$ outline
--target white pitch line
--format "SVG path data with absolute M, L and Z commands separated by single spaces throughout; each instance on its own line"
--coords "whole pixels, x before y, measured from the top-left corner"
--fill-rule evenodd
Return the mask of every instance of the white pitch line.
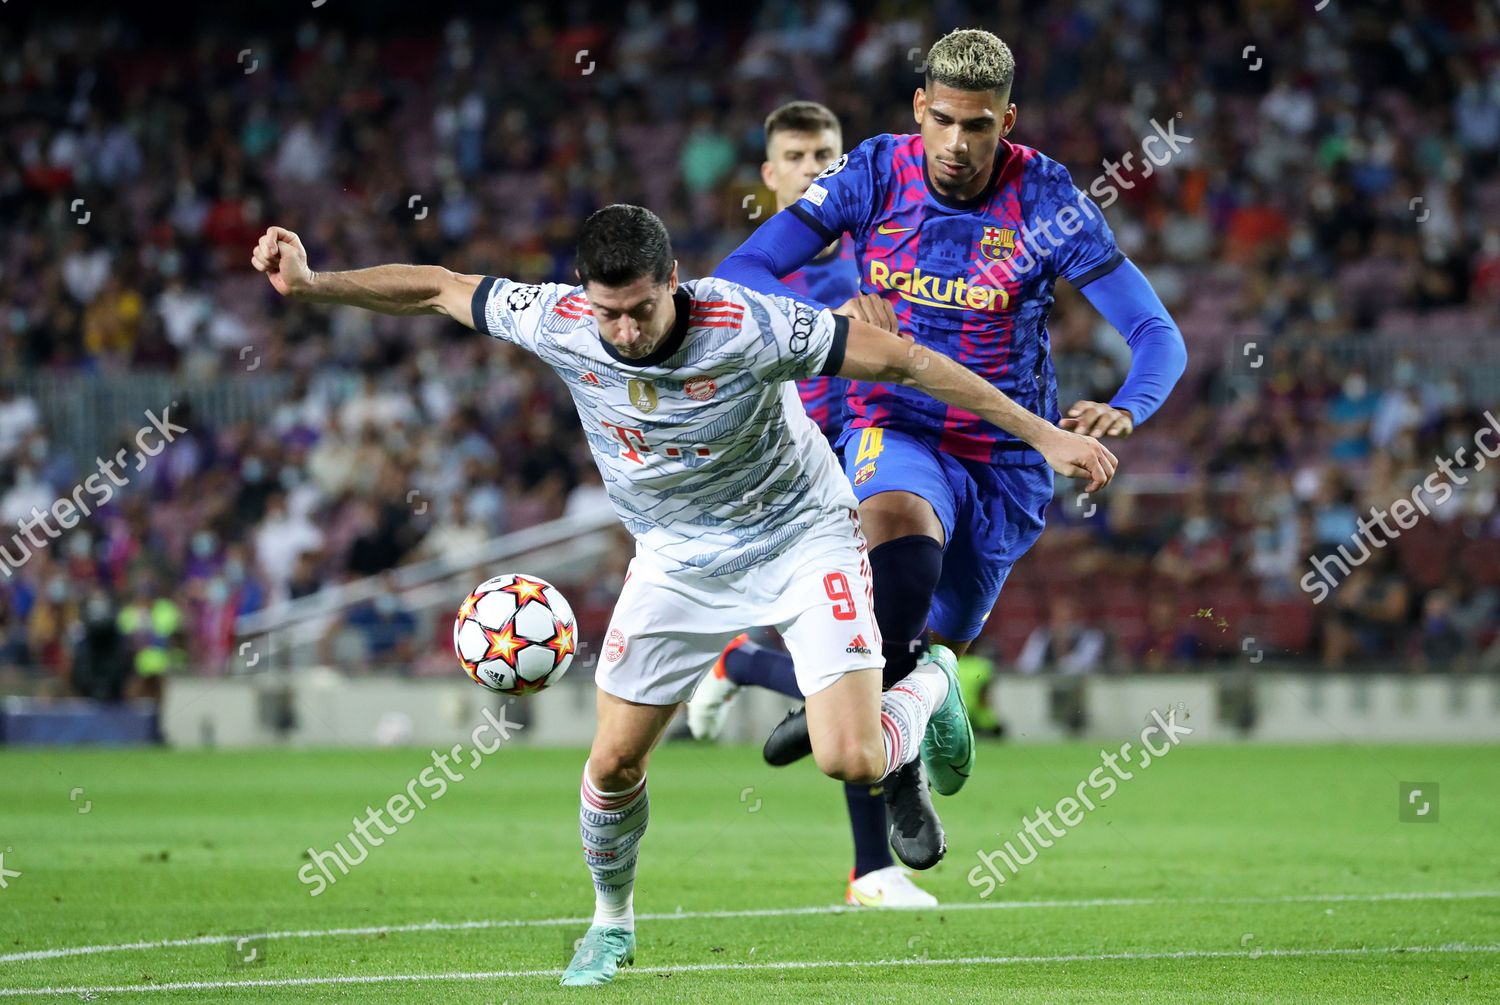
M 392 925 L 217 935 L 25 951 L 0 955 L 0 962 L 20 962 L 127 951 L 228 944 L 243 939 L 306 939 L 327 937 L 381 935 L 404 933 L 590 925 L 592 917 L 455 921 L 451 922 L 433 921 Z M 891 908 L 883 910 L 935 911 L 1047 909 L 1069 910 L 1108 907 L 1136 907 L 1198 905 L 1281 905 L 1301 903 L 1321 903 L 1491 899 L 1500 897 L 1500 891 L 1418 891 L 1365 894 L 1317 894 L 1262 897 L 1107 898 L 1103 899 L 958 902 L 935 907 Z M 837 905 L 831 906 L 637 914 L 636 921 L 707 920 L 828 915 L 866 912 L 870 909 Z
M 1500 944 L 1449 943 L 1435 946 L 1410 946 L 1270 949 L 1246 951 L 1220 950 L 1192 950 L 1054 955 L 892 959 L 861 961 L 793 961 L 754 963 L 692 964 L 638 968 L 642 974 L 873 968 L 907 966 L 964 966 L 1049 964 L 1126 961 L 1339 957 L 1414 954 L 1500 953 Z M 406 974 L 267 979 L 236 981 L 198 981 L 143 985 L 85 986 L 0 989 L 0 997 L 63 995 L 118 994 L 188 990 L 216 990 L 386 984 L 557 977 L 563 972 L 559 969 Z

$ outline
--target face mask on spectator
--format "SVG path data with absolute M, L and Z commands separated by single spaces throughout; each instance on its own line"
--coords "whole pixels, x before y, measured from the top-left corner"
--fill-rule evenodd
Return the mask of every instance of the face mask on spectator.
M 263 480 L 265 473 L 264 464 L 257 458 L 251 457 L 242 464 L 241 475 L 246 482 L 254 483 Z
M 207 597 L 209 602 L 216 605 L 225 603 L 229 596 L 229 588 L 227 584 L 222 578 L 215 577 L 209 581 L 207 588 Z
M 193 554 L 200 559 L 206 559 L 214 555 L 217 545 L 216 535 L 210 531 L 199 531 L 193 535 L 191 546 Z
M 377 613 L 386 617 L 393 615 L 397 610 L 398 604 L 395 598 L 389 595 L 381 595 L 376 598 L 374 604 Z

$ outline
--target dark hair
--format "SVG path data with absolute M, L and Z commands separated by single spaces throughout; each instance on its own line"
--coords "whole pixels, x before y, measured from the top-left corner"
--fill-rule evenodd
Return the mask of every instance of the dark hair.
M 581 285 L 594 282 L 611 287 L 625 286 L 648 274 L 657 285 L 670 280 L 674 261 L 670 238 L 661 220 L 647 208 L 624 204 L 612 204 L 593 213 L 584 221 L 578 236 L 576 267 Z
M 795 132 L 814 133 L 829 129 L 841 136 L 841 129 L 839 121 L 832 111 L 825 106 L 816 102 L 800 100 L 786 103 L 775 109 L 766 119 L 764 125 L 765 140 L 768 148 L 773 135 L 778 132 Z

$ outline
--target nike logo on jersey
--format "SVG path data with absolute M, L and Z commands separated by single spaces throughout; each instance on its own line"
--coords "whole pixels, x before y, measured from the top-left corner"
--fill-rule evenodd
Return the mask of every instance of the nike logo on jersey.
M 887 224 L 881 224 L 877 229 L 877 233 L 881 235 L 890 235 L 915 230 L 915 227 L 894 227 Z

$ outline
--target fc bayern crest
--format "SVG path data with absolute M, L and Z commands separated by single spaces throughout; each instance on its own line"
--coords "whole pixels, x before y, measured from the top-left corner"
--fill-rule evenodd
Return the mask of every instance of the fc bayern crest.
M 709 377 L 698 377 L 686 381 L 684 385 L 684 393 L 690 398 L 696 401 L 705 402 L 711 400 L 717 389 L 716 381 Z
M 604 657 L 607 662 L 614 663 L 619 661 L 624 655 L 627 645 L 627 641 L 625 637 L 618 629 L 612 628 L 607 636 L 604 648 Z
M 980 244 L 981 251 L 991 260 L 1002 261 L 1011 257 L 1015 253 L 1016 237 L 1016 230 L 1012 228 L 992 227 L 988 226 L 983 228 L 982 238 Z

